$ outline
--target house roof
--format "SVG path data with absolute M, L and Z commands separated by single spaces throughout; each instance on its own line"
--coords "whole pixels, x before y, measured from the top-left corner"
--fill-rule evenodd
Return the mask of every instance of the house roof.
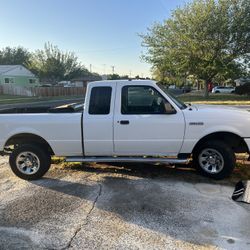
M 21 65 L 0 65 L 0 77 L 1 75 L 20 76 L 35 77 L 35 76 L 30 70 L 25 67 Z
M 20 65 L 0 65 L 0 75 L 16 68 L 22 66 Z
M 241 84 L 242 85 L 246 83 L 249 83 L 250 82 L 250 78 L 245 77 L 241 77 L 241 78 L 235 80 L 236 85 L 237 84 Z

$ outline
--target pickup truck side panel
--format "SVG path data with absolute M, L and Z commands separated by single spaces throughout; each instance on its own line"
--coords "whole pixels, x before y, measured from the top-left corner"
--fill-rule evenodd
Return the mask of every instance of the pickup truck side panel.
M 88 86 L 86 96 L 86 100 L 89 100 L 85 104 L 83 119 L 83 126 L 84 148 L 84 152 L 86 156 L 109 156 L 113 155 L 113 122 L 114 108 L 115 102 L 116 84 L 112 83 L 106 83 L 100 82 L 102 83 L 95 82 L 94 86 L 90 83 Z M 110 107 L 108 114 L 90 114 L 89 109 L 90 111 L 90 101 L 89 101 L 91 97 L 92 89 L 98 87 L 106 87 L 111 88 L 111 92 Z M 101 97 L 97 95 L 94 99 L 97 105 L 102 102 Z
M 54 114 L 46 113 L 44 114 L 5 114 L 1 115 L 0 131 L 1 131 L 0 151 L 3 151 L 3 148 L 8 139 L 9 139 L 13 136 L 24 133 L 32 134 L 37 135 L 41 137 L 47 141 L 57 156 L 70 156 L 68 155 L 77 156 L 82 155 L 81 134 L 81 113 L 72 113 Z
M 128 86 L 128 83 L 118 83 L 117 88 L 114 124 L 114 141 L 115 153 L 118 155 L 152 155 L 175 156 L 178 154 L 183 142 L 185 127 L 184 117 L 182 111 L 176 108 L 176 114 L 122 114 L 121 112 L 122 88 Z M 166 100 L 170 102 L 163 92 L 154 85 L 150 86 L 160 93 Z M 129 122 L 129 124 L 120 124 L 124 120 Z M 138 87 L 143 87 L 143 83 L 138 83 Z
M 124 156 L 129 155 L 133 156 L 138 155 L 153 155 L 176 156 L 179 152 L 183 142 L 185 127 L 184 114 L 176 107 L 176 114 L 147 114 L 127 115 L 121 114 L 121 108 L 122 88 L 125 86 L 131 86 L 129 81 L 122 82 L 120 81 L 115 82 L 109 83 L 98 82 L 90 83 L 87 90 L 85 107 L 83 121 L 84 152 L 86 156 L 110 156 L 115 155 Z M 110 102 L 110 109 L 108 114 L 91 114 L 90 110 L 91 106 L 98 106 L 102 101 L 100 96 L 96 95 L 91 105 L 91 96 L 94 88 L 107 88 L 108 86 L 112 91 Z M 146 83 L 157 91 L 168 101 L 174 106 L 175 106 L 161 90 L 156 87 L 151 81 Z M 138 85 L 142 87 L 145 82 L 137 81 Z M 129 121 L 129 124 L 121 124 L 122 120 Z

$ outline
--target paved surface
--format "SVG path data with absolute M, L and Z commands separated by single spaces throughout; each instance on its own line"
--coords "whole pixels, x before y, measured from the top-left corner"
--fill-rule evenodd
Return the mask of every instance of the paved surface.
M 176 96 L 178 96 L 183 94 L 183 90 L 181 89 L 177 89 L 179 88 L 175 89 L 168 89 L 169 92 Z
M 112 166 L 104 165 L 70 167 L 52 166 L 46 177 L 38 181 L 26 182 L 14 176 L 8 167 L 7 158 L 0 157 L 0 249 L 116 249 L 238 249 L 250 249 L 250 205 L 233 202 L 230 198 L 236 180 L 230 180 L 217 182 L 201 177 L 191 170 L 179 170 L 163 166 L 141 165 L 122 165 Z
M 231 106 L 234 107 L 242 109 L 249 110 L 250 110 L 250 105 L 237 105 L 235 106 Z

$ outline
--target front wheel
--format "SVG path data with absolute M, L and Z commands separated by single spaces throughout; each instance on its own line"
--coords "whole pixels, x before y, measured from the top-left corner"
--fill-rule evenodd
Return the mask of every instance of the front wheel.
M 13 151 L 10 156 L 9 162 L 12 170 L 16 176 L 17 176 L 25 180 L 36 180 L 40 178 L 49 170 L 51 163 L 51 158 L 48 152 L 41 147 L 35 146 L 37 145 L 28 144 L 26 145 L 21 145 L 15 149 Z
M 236 164 L 236 160 L 235 155 L 231 148 L 226 144 L 222 142 L 218 141 L 207 141 L 197 149 L 195 151 L 193 154 L 193 163 L 197 170 L 202 174 L 217 180 L 222 179 L 229 176 L 232 172 Z

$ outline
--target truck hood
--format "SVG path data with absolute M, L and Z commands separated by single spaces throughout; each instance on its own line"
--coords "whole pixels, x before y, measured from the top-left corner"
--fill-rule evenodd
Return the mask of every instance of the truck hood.
M 236 117 L 241 117 L 247 119 L 249 119 L 250 117 L 250 110 L 249 110 L 242 108 L 229 106 L 223 105 L 207 105 L 200 104 L 196 105 L 192 105 L 191 108 L 199 113 L 199 115 L 203 115 L 202 114 L 206 115 L 210 118 L 214 117 L 222 119 L 221 118 L 223 117 L 232 120 L 230 119 L 235 120 Z
M 236 107 L 225 105 L 211 105 L 199 104 L 195 104 L 190 107 L 194 107 L 198 110 L 205 110 L 210 111 L 212 108 L 213 112 L 215 109 L 224 110 L 230 111 L 229 110 L 233 111 L 237 111 L 250 112 L 250 108 L 246 109 L 248 108 L 238 107 L 236 105 Z

